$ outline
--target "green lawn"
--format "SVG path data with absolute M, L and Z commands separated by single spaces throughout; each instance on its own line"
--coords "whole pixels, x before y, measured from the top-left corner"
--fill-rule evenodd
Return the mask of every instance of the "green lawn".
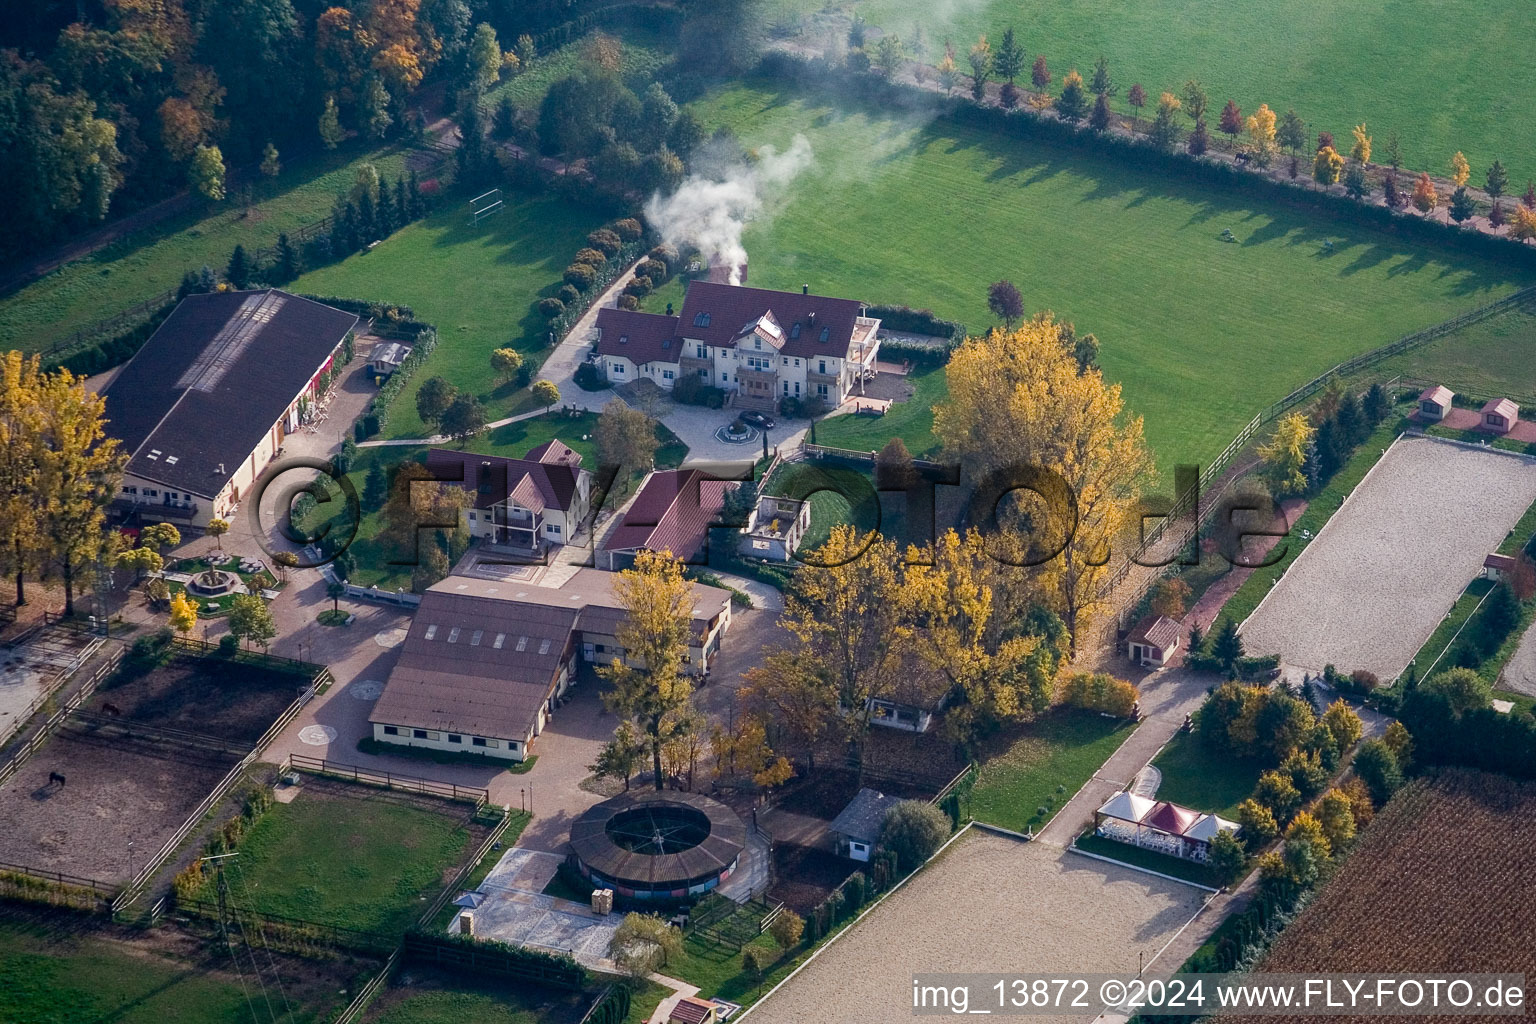
M 1088 780 L 1128 736 L 1135 726 L 1130 722 L 1081 711 L 1058 708 L 1025 728 L 1023 735 L 1002 752 L 983 763 L 971 797 L 970 814 L 978 820 L 1020 832 L 1039 827 Z M 1039 807 L 1046 807 L 1046 815 L 1038 814 Z
M 818 292 L 930 307 L 978 332 L 993 323 L 985 305 L 986 283 L 1006 277 L 1020 284 L 1029 310 L 1050 309 L 1100 338 L 1106 376 L 1123 384 L 1128 408 L 1145 417 L 1147 437 L 1163 468 L 1213 457 L 1256 411 L 1339 361 L 1530 283 L 1531 274 L 1281 206 L 1200 188 L 1101 159 L 936 120 L 922 124 L 883 112 L 837 108 L 825 99 L 759 81 L 718 89 L 695 105 L 706 124 L 731 126 L 746 145 L 787 144 L 797 132 L 808 137 L 816 158 L 769 217 L 745 232 L 754 286 L 792 289 L 805 282 Z M 828 427 L 825 442 L 869 449 L 894 432 L 923 436 L 926 413 L 919 400 L 896 413 L 911 420 L 869 420 Z M 1221 243 L 1221 230 L 1233 229 L 1241 244 Z M 934 387 L 920 398 L 942 397 Z
M 527 71 L 506 79 L 491 89 L 483 101 L 492 111 L 504 96 L 510 96 L 518 106 L 536 110 L 552 84 L 561 79 L 581 72 L 587 65 L 584 55 L 590 42 L 590 35 L 538 57 Z M 639 28 L 625 28 L 609 32 L 622 43 L 620 75 L 628 85 L 641 94 L 663 65 L 670 60 L 674 41 L 658 33 Z
M 302 276 L 291 288 L 299 292 L 388 302 L 412 306 L 417 319 L 437 325 L 439 344 L 391 408 L 386 438 L 422 437 L 430 433 L 415 411 L 415 393 L 421 382 L 436 374 L 480 398 L 491 421 L 532 408 L 528 391 L 494 383 L 489 366 L 489 352 L 498 347 L 514 347 L 537 366 L 547 353 L 544 322 L 534 307 L 538 299 L 554 294 L 561 283 L 560 275 L 589 232 L 603 221 L 598 214 L 549 198 L 512 197 L 501 213 L 471 227 L 459 200 L 447 197 L 438 212 L 397 232 L 377 248 Z
M 760 984 L 755 975 L 743 970 L 741 952 L 729 945 L 715 945 L 691 933 L 685 940 L 682 955 L 670 959 L 661 972 L 698 986 L 702 998 L 722 998 L 746 1006 L 751 1004 L 791 972 L 811 952 L 802 947 L 796 952 L 781 956 L 764 975 Z M 764 933 L 748 944 L 777 953 L 779 948 L 771 937 Z
M 275 179 L 260 178 L 252 183 L 254 213 L 248 216 L 230 200 L 208 206 L 130 235 L 85 258 L 67 265 L 0 300 L 0 350 L 18 348 L 25 352 L 36 351 L 61 338 L 179 284 L 184 273 L 207 264 L 222 273 L 236 244 L 252 249 L 274 245 L 278 236 L 329 216 L 336 195 L 352 186 L 358 166 L 368 161 L 393 180 L 404 170 L 404 154 L 394 146 L 377 149 L 349 146 L 342 149 L 284 161 L 284 171 Z
M 1391 415 L 1357 447 L 1349 460 L 1308 504 L 1277 549 L 1283 548 L 1283 553 L 1273 565 L 1254 570 L 1223 607 L 1221 614 L 1241 624 L 1249 616 L 1309 542 L 1303 539 L 1304 531 L 1309 531 L 1314 539 L 1356 486 L 1381 456 L 1382 452 L 1407 425 L 1406 421 Z
M 0 922 L 0 1019 L 11 1024 L 96 1024 L 110 1020 L 114 1024 L 249 1024 L 252 1011 L 237 977 L 220 975 L 137 947 L 121 945 L 92 935 L 71 918 L 59 928 L 42 928 L 9 918 Z M 324 1019 L 347 1000 L 341 995 L 316 1000 L 312 992 L 302 994 L 290 984 L 286 994 L 295 1012 L 282 1018 L 283 1024 L 297 1024 Z
M 1506 312 L 1448 335 L 1420 348 L 1385 361 L 1370 370 L 1376 376 L 1400 375 L 1443 383 L 1454 391 L 1482 397 L 1506 396 L 1523 405 L 1536 405 L 1536 321 L 1536 305 L 1526 305 Z
M 940 40 L 952 36 L 961 58 L 979 33 L 985 32 L 995 48 L 1004 28 L 1012 23 L 1029 55 L 1045 54 L 1058 90 L 1063 73 L 1075 64 L 1087 79 L 1097 58 L 1105 55 L 1120 89 L 1114 107 L 1129 114 L 1125 97 L 1131 82 L 1142 83 L 1154 106 L 1158 93 L 1198 77 L 1211 95 L 1211 134 L 1224 101 L 1232 96 L 1247 113 L 1264 101 L 1278 111 L 1295 108 L 1314 132 L 1323 128 L 1348 141 L 1351 126 L 1365 120 L 1376 141 L 1375 158 L 1381 159 L 1389 134 L 1399 133 L 1408 165 L 1444 173 L 1452 152 L 1464 150 L 1480 184 L 1482 169 L 1500 157 L 1517 182 L 1536 175 L 1536 137 L 1513 129 L 1527 97 L 1536 91 L 1536 68 L 1527 57 L 1536 41 L 1536 24 L 1522 0 L 1449 5 L 1442 0 L 1276 0 L 1263 4 L 1234 4 L 1216 0 L 1076 0 L 1070 3 L 1026 4 L 1013 0 L 915 6 L 905 0 L 862 0 L 856 5 L 870 23 L 910 39 L 914 20 L 923 20 L 930 43 L 930 62 L 942 55 Z M 827 5 L 827 0 L 773 0 L 779 11 L 813 12 Z
M 1162 781 L 1156 797 L 1207 813 L 1215 813 L 1230 819 L 1235 818 L 1237 806 L 1250 797 L 1265 766 L 1260 761 L 1238 759 L 1213 753 L 1202 745 L 1194 734 L 1179 733 L 1151 762 L 1162 772 Z
M 1075 844 L 1079 849 L 1138 867 L 1213 888 L 1218 888 L 1220 883 L 1209 868 L 1195 862 L 1097 836 L 1090 831 L 1077 839 Z
M 463 823 L 469 808 L 460 804 L 445 805 L 442 813 L 430 812 L 363 789 L 355 799 L 302 791 L 293 803 L 274 805 L 241 840 L 235 865 L 226 874 L 237 907 L 386 935 L 403 933 L 423 912 L 422 897 L 432 897 L 469 846 L 470 833 Z
M 521 983 L 500 983 L 461 977 L 453 980 L 451 988 L 421 988 L 399 997 L 392 993 L 382 998 L 378 1007 L 364 1017 L 368 1024 L 464 1024 L 467 1020 L 480 1024 L 575 1024 L 596 996 L 596 992 L 567 993 L 543 989 Z M 632 993 L 630 1012 L 623 1024 L 640 1024 L 648 1019 L 659 1003 L 671 991 L 648 980 Z
M 809 461 L 782 464 L 770 481 L 765 482 L 762 493 L 807 498 L 811 504 L 811 521 L 800 546 L 807 550 L 818 548 L 828 540 L 833 527 L 842 524 L 850 525 L 860 532 L 878 529 L 890 536 L 898 536 L 884 520 L 881 497 L 873 488 L 873 481 L 869 473 L 834 462 Z M 871 500 L 852 505 L 846 495 L 867 495 Z M 901 496 L 892 494 L 898 504 Z
M 1484 598 L 1493 587 L 1493 582 L 1480 577 L 1471 582 L 1414 657 L 1413 661 L 1421 674 L 1428 673 L 1432 665 L 1436 665 L 1437 671 L 1451 666 L 1452 662 L 1444 661 L 1441 656 L 1448 650 L 1452 640 L 1467 622 Z
M 921 457 L 934 454 L 939 443 L 933 432 L 933 406 L 948 398 L 947 380 L 943 368 L 923 366 L 916 369 L 908 379 L 915 389 L 909 400 L 891 405 L 882 417 L 843 415 L 829 418 L 817 423 L 817 440 L 820 444 L 862 451 L 878 450 L 893 436 L 901 437 L 912 455 Z

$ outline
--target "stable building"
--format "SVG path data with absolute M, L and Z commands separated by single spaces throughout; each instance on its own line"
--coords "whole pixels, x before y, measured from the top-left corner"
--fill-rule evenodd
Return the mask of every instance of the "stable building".
M 614 574 L 581 568 L 559 588 L 451 575 L 424 593 L 396 663 L 370 716 L 374 739 L 381 742 L 522 761 L 580 670 L 580 664 L 603 665 L 625 656 L 615 636 L 626 614 L 613 592 Z M 686 671 L 706 672 L 731 621 L 730 592 L 694 583 Z
M 607 536 L 595 557 L 595 564 L 600 568 L 616 571 L 631 567 L 639 551 L 668 552 L 680 561 L 691 562 L 705 549 L 711 527 L 720 524 L 726 488 L 735 484 L 713 479 L 698 469 L 680 470 L 651 473 L 619 523 Z
M 1144 667 L 1161 668 L 1165 666 L 1179 646 L 1182 634 L 1179 622 L 1165 616 L 1149 615 L 1138 622 L 1127 638 L 1128 652 L 1131 661 Z
M 114 509 L 125 517 L 205 528 L 212 518 L 230 518 L 289 435 L 316 415 L 320 376 L 335 366 L 358 316 L 275 289 L 190 295 L 183 299 L 104 391 L 107 434 L 118 439 L 128 458 Z
M 1480 424 L 1482 428 L 1493 433 L 1506 434 L 1517 424 L 1519 417 L 1519 406 L 1507 397 L 1488 401 L 1482 408 L 1480 414 Z
M 1453 404 L 1454 392 L 1442 385 L 1436 385 L 1426 389 L 1420 394 L 1417 404 L 1417 413 L 1420 419 L 1431 422 L 1440 422 L 1450 411 Z
M 886 814 L 901 801 L 898 797 L 887 795 L 866 787 L 861 789 L 854 798 L 837 816 L 828 828 L 839 854 L 860 862 L 869 861 L 878 842 Z

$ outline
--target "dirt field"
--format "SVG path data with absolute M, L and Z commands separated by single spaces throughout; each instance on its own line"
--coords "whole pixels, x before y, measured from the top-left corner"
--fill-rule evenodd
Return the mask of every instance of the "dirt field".
M 1485 555 L 1494 550 L 1536 497 L 1536 460 L 1422 436 L 1397 441 L 1300 555 L 1242 627 L 1248 654 L 1279 654 L 1287 664 L 1316 671 L 1331 663 L 1345 672 L 1366 668 L 1386 681 L 1395 677 L 1407 664 L 1481 568 Z
M 0 860 L 115 883 L 127 881 L 164 843 L 237 760 L 209 753 L 173 752 L 155 743 L 123 740 L 105 744 L 60 732 L 51 737 L 0 790 Z M 66 785 L 50 784 L 49 774 L 56 771 L 67 777 Z
M 1433 780 L 1418 780 L 1398 794 L 1376 820 L 1335 878 L 1287 930 L 1259 969 L 1264 973 L 1338 972 L 1365 973 L 1491 972 L 1536 975 L 1536 918 L 1529 913 L 1531 894 L 1536 887 L 1536 787 L 1489 774 L 1455 769 Z M 1416 1020 L 1467 1020 L 1424 1016 Z
M 86 708 L 99 713 L 108 703 L 119 710 L 122 723 L 139 722 L 153 726 L 191 731 L 208 737 L 251 746 L 293 701 L 306 681 L 303 676 L 217 658 L 177 657 L 143 675 L 125 680 L 120 677 L 104 684 Z
M 834 889 L 850 876 L 858 865 L 847 858 L 838 856 L 829 850 L 808 848 L 788 843 L 779 843 L 774 846 L 775 883 L 768 893 L 771 899 L 780 901 L 804 916 L 826 899 Z
M 795 1024 L 810 1020 L 838 1021 L 842 1024 L 882 1024 L 911 1016 L 912 975 L 933 972 L 1136 972 L 1139 952 L 1149 961 L 1202 906 L 1201 890 L 1083 857 L 1042 843 L 1026 843 L 973 831 L 820 955 L 810 965 L 753 1011 L 753 1024 Z M 1086 1017 L 1062 1017 L 1062 1021 L 1085 1021 Z M 1031 1017 L 1037 1023 L 1057 1018 Z

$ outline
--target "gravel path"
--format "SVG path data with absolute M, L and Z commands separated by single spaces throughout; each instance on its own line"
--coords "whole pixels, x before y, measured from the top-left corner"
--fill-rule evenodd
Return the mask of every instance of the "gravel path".
M 1536 622 L 1533 622 L 1524 634 L 1516 650 L 1505 668 L 1503 678 L 1503 688 L 1536 697 Z
M 1331 663 L 1346 671 L 1366 669 L 1387 680 L 1398 675 L 1479 571 L 1486 553 L 1494 550 L 1536 497 L 1536 460 L 1430 437 L 1406 437 L 1394 443 L 1244 624 L 1242 631 L 1249 654 L 1280 654 L 1287 664 L 1316 671 Z
M 800 974 L 751 1011 L 750 1024 L 788 1024 L 816 1020 L 855 1024 L 883 1024 L 910 1016 L 914 973 L 987 972 L 1044 973 L 1054 971 L 1135 973 L 1140 953 L 1149 962 L 1202 907 L 1204 893 L 1197 889 L 1084 857 L 1041 843 L 1027 843 L 973 831 L 808 965 Z M 1084 1021 L 1086 1017 L 1030 1017 L 1031 1021 Z

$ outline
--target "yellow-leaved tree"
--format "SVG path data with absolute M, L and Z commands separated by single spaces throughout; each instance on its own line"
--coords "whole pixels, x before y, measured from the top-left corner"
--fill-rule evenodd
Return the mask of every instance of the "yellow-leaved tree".
M 1275 494 L 1289 496 L 1303 493 L 1307 488 L 1308 482 L 1304 471 L 1310 444 L 1316 432 L 1306 416 L 1300 413 L 1291 413 L 1280 420 L 1270 440 L 1259 447 L 1258 452 L 1265 462 L 1265 474 Z
M 1261 104 L 1259 108 L 1246 119 L 1245 126 L 1249 141 L 1249 149 L 1259 167 L 1268 167 L 1277 151 L 1276 138 L 1276 115 L 1267 104 Z
M 663 746 L 676 741 L 678 731 L 696 724 L 687 712 L 693 685 L 683 669 L 690 638 L 693 599 L 691 585 L 682 575 L 682 563 L 666 552 L 640 551 L 632 568 L 618 572 L 613 590 L 625 615 L 615 635 L 623 655 L 597 671 L 611 686 L 602 699 L 610 712 L 632 723 L 651 754 L 655 789 L 663 788 Z
M 184 592 L 177 592 L 172 598 L 170 603 L 169 620 L 171 626 L 179 633 L 184 635 L 188 634 L 195 628 L 198 617 L 196 604 L 188 598 Z
M 34 568 L 39 554 L 41 531 L 37 495 L 40 452 L 38 438 L 36 394 L 40 387 L 40 358 L 36 355 L 25 357 L 17 350 L 0 355 L 0 572 L 14 576 L 17 606 L 26 604 L 25 578 L 28 571 Z
M 998 530 L 986 538 L 993 551 L 1018 563 L 1041 562 L 1031 568 L 1045 601 L 1061 616 L 1073 637 L 1082 635 L 1100 601 L 1099 588 L 1109 569 L 1111 545 L 1135 523 L 1142 489 L 1154 478 L 1154 462 L 1144 440 L 1142 419 L 1126 414 L 1119 385 L 1106 384 L 1096 366 L 1083 370 L 1063 342 L 1060 325 L 1047 312 L 1011 331 L 995 330 L 985 337 L 969 339 L 955 351 L 947 370 L 950 398 L 934 407 L 934 428 L 947 458 L 964 466 L 970 486 L 981 486 L 984 507 L 1000 507 Z M 1034 489 L 1000 493 L 1008 487 L 1026 484 Z
M 1451 178 L 1454 184 L 1459 187 L 1464 186 L 1470 178 L 1470 166 L 1462 151 L 1457 151 L 1453 156 L 1450 162 L 1451 172 Z
M 1366 125 L 1363 123 L 1355 126 L 1352 130 L 1354 140 L 1349 157 L 1359 164 L 1365 164 L 1370 161 L 1372 149 L 1372 139 L 1367 133 Z

